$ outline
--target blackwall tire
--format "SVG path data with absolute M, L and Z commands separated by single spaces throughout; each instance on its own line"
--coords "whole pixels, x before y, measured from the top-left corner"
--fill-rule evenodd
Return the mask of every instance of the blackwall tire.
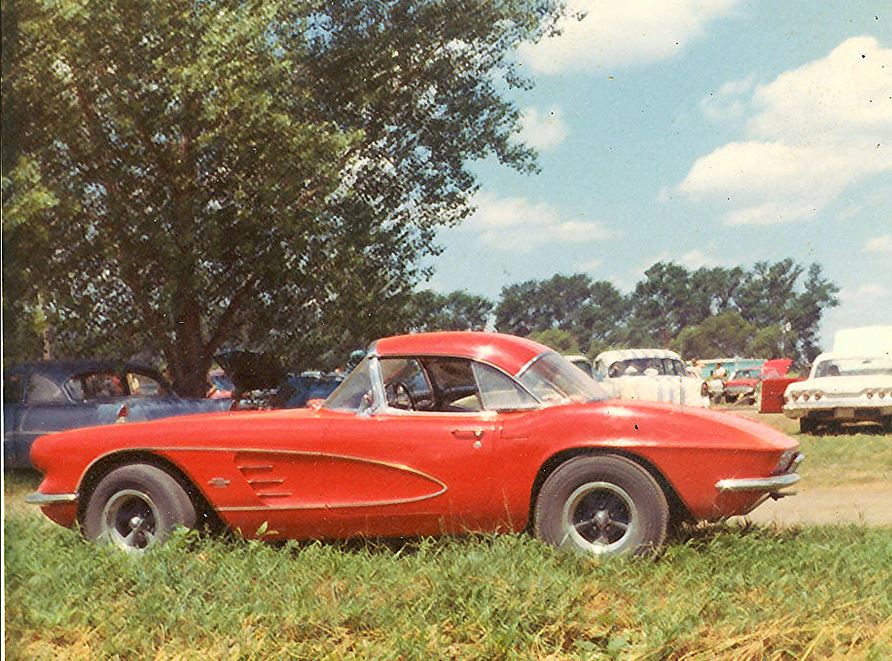
M 179 525 L 191 528 L 196 524 L 196 512 L 193 503 L 179 482 L 168 473 L 158 467 L 146 464 L 133 464 L 120 467 L 110 472 L 100 481 L 89 497 L 83 523 L 85 536 L 90 540 L 113 545 L 127 552 L 140 553 L 166 540 L 174 528 Z
M 601 456 L 580 456 L 570 459 L 555 470 L 544 483 L 536 501 L 534 513 L 534 529 L 536 536 L 555 547 L 589 555 L 639 554 L 652 553 L 664 542 L 667 532 L 669 509 L 664 492 L 649 473 L 631 460 L 615 455 Z
M 812 434 L 816 431 L 818 426 L 816 420 L 808 417 L 804 416 L 799 419 L 800 433 L 803 434 Z

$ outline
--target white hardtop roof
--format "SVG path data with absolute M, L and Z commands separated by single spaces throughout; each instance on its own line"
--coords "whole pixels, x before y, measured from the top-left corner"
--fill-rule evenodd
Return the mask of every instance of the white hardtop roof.
M 654 358 L 661 359 L 666 358 L 670 359 L 681 360 L 679 354 L 670 350 L 662 349 L 626 349 L 622 350 L 611 350 L 602 352 L 596 357 L 596 361 L 602 361 L 609 365 L 615 362 L 632 359 L 641 359 Z

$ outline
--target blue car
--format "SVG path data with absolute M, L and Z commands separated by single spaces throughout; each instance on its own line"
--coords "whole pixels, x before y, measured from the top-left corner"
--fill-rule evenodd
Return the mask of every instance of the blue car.
M 3 425 L 4 429 L 3 453 L 5 466 L 13 468 L 30 468 L 30 447 L 37 437 L 50 432 L 121 422 L 142 421 L 188 414 L 228 410 L 232 402 L 227 399 L 189 399 L 176 396 L 158 371 L 138 364 L 109 360 L 78 360 L 74 361 L 48 361 L 23 364 L 4 371 Z
M 325 399 L 334 391 L 344 378 L 342 374 L 309 370 L 297 374 L 290 372 L 282 366 L 278 359 L 267 353 L 239 350 L 233 350 L 220 353 L 215 358 L 233 384 L 233 399 L 237 402 L 236 408 L 250 409 L 289 408 L 303 408 L 310 399 Z

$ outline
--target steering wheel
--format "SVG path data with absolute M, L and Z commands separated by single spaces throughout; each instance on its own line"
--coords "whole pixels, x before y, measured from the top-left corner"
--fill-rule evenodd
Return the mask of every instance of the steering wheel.
M 404 394 L 409 404 L 408 409 L 411 410 L 416 410 L 416 401 L 407 385 L 403 382 L 398 382 L 393 386 L 394 398 L 394 406 L 397 408 L 403 408 L 398 403 L 402 394 Z

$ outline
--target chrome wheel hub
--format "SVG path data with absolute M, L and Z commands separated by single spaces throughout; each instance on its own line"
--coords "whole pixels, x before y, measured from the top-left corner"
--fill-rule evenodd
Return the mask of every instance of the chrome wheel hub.
M 637 510 L 631 498 L 625 490 L 613 484 L 605 482 L 592 482 L 581 485 L 570 495 L 563 509 L 564 544 L 568 542 L 589 553 L 600 554 L 614 552 L 624 545 L 636 529 L 638 519 Z
M 156 506 L 146 494 L 140 491 L 129 489 L 116 492 L 107 502 L 102 513 L 102 534 L 112 543 L 128 552 L 143 552 L 154 544 L 156 540 L 159 516 Z

